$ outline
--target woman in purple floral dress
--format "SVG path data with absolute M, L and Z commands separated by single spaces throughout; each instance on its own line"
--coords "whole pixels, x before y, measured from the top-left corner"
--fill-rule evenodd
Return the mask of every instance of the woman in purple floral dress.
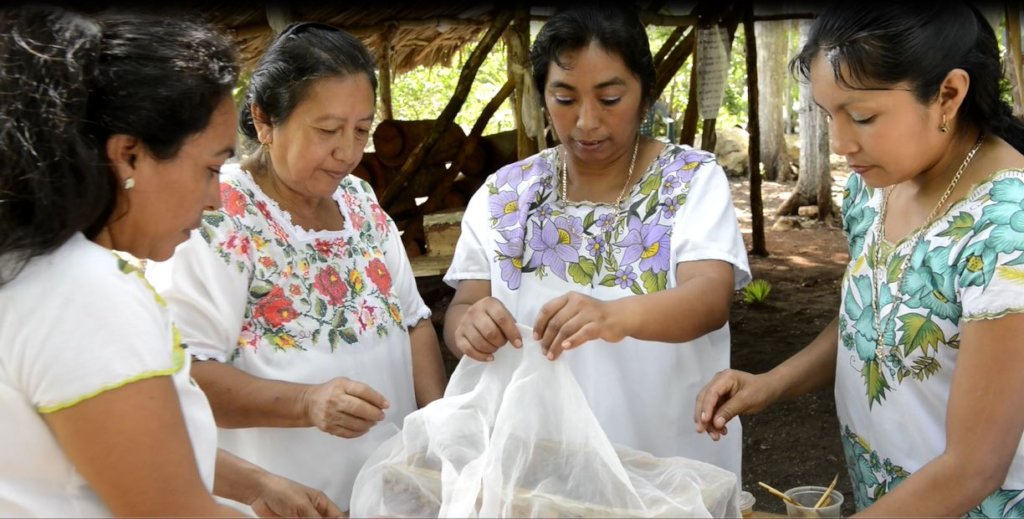
M 749 269 L 725 174 L 711 153 L 638 136 L 643 114 L 651 106 L 654 70 L 645 31 L 635 12 L 589 7 L 559 12 L 544 25 L 532 50 L 535 83 L 561 145 L 503 168 L 490 177 L 468 205 L 453 263 L 444 280 L 458 289 L 446 315 L 445 342 L 457 354 L 486 362 L 502 344 L 522 345 L 515 323 L 531 326 L 547 357 L 569 363 L 597 418 L 612 441 L 661 456 L 684 456 L 720 465 L 739 474 L 741 445 L 738 422 L 725 444 L 695 434 L 691 410 L 698 391 L 717 371 L 729 368 L 730 342 L 727 320 L 732 293 L 750 280 Z

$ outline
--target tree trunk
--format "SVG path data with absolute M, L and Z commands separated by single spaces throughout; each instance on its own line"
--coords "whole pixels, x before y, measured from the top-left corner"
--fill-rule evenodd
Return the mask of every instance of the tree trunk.
M 758 90 L 758 55 L 753 17 L 754 7 L 752 1 L 747 7 L 743 22 L 746 46 L 747 88 L 748 92 L 748 130 L 749 134 L 748 149 L 750 169 L 750 207 L 752 218 L 751 254 L 762 256 L 768 256 L 765 239 L 763 205 L 761 193 L 761 178 L 759 169 L 760 153 L 760 126 L 758 110 L 759 99 Z
M 759 98 L 760 142 L 761 160 L 765 168 L 765 177 L 770 180 L 790 180 L 792 161 L 788 153 L 785 139 L 783 113 L 785 109 L 785 94 L 787 74 L 787 41 L 785 32 L 787 21 L 759 21 L 754 24 L 757 44 L 757 66 Z
M 800 171 L 795 191 L 777 210 L 777 216 L 797 215 L 800 206 L 818 205 L 818 220 L 831 224 L 833 213 L 831 197 L 832 179 L 829 158 L 829 148 L 828 125 L 823 112 L 815 104 L 811 94 L 810 83 L 802 80 L 800 84 L 800 106 L 799 119 L 800 155 L 799 159 Z M 811 21 L 805 20 L 800 23 L 801 42 L 805 40 Z

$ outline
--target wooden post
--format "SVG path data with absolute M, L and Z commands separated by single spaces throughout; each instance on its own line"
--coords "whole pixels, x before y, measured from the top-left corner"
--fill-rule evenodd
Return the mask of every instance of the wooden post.
M 517 6 L 514 18 L 505 35 L 508 77 L 514 81 L 515 89 L 513 96 L 512 108 L 517 138 L 517 154 L 520 159 L 525 158 L 537 152 L 538 148 L 535 141 L 527 134 L 525 120 L 533 115 L 523 113 L 524 96 L 527 91 L 526 82 L 532 80 L 531 65 L 529 59 L 529 10 L 524 6 Z
M 378 65 L 379 71 L 380 96 L 381 106 L 381 118 L 385 120 L 394 119 L 393 113 L 392 90 L 392 60 L 393 40 L 397 30 L 397 24 L 392 22 L 387 24 L 382 36 L 381 55 L 381 60 Z
M 395 202 L 399 194 L 408 183 L 411 176 L 420 166 L 424 158 L 437 142 L 445 129 L 454 119 L 463 105 L 478 71 L 487 55 L 508 26 L 512 17 L 510 11 L 502 10 L 497 13 L 490 27 L 469 56 L 460 74 L 460 78 L 449 102 L 437 119 L 431 132 L 410 155 L 391 184 L 387 187 L 380 197 L 380 203 L 386 210 L 391 203 Z
M 489 121 L 500 106 L 512 93 L 515 85 L 513 80 L 509 78 L 500 90 L 489 102 L 482 111 L 479 118 L 474 125 L 458 154 L 452 162 L 440 183 L 430 194 L 428 200 L 417 209 L 420 214 L 425 214 L 433 212 L 439 209 L 445 194 L 449 191 L 465 161 L 475 150 Z
M 654 56 L 653 61 L 654 67 L 657 69 L 668 54 L 679 41 L 685 33 L 686 27 L 678 25 L 668 37 L 664 43 Z
M 748 99 L 748 145 L 750 177 L 750 207 L 752 218 L 752 243 L 751 254 L 762 256 L 768 256 L 765 240 L 763 204 L 761 194 L 760 154 L 760 136 L 758 110 L 757 55 L 753 16 L 754 4 L 750 2 L 747 7 L 743 22 L 745 34 Z
M 689 87 L 687 103 L 684 114 L 679 143 L 692 146 L 695 140 L 696 130 L 698 122 L 697 77 L 697 55 L 696 46 L 694 46 L 693 56 L 689 82 Z

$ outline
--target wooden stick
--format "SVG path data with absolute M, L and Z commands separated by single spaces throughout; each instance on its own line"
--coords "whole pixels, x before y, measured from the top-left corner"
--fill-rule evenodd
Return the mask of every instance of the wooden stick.
M 782 492 L 763 482 L 758 482 L 758 484 L 764 488 L 770 493 L 778 497 L 784 501 L 789 503 L 795 506 L 802 507 L 802 505 L 789 496 Z
M 813 508 L 817 509 L 824 505 L 827 506 L 831 501 L 831 492 L 835 487 L 837 483 L 838 479 L 838 472 L 832 481 L 825 491 L 816 503 Z

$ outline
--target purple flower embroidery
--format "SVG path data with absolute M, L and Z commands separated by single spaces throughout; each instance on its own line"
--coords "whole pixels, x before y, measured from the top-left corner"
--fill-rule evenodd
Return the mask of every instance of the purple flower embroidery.
M 669 270 L 669 248 L 670 244 L 669 227 L 653 223 L 643 224 L 640 219 L 634 216 L 630 218 L 627 234 L 621 241 L 614 244 L 625 249 L 620 265 L 629 265 L 640 259 L 639 266 L 641 271 L 663 272 Z
M 495 180 L 495 187 L 498 188 L 507 185 L 514 189 L 518 187 L 524 179 L 552 173 L 551 165 L 544 160 L 536 159 L 520 163 L 516 163 L 503 168 L 497 172 Z
M 689 150 L 684 152 L 676 158 L 667 166 L 665 170 L 671 172 L 676 172 L 677 177 L 681 182 L 685 183 L 691 180 L 699 166 L 704 163 L 713 160 L 713 156 L 704 151 L 696 150 Z
M 589 237 L 586 250 L 592 257 L 596 258 L 602 255 L 607 249 L 607 245 L 605 237 L 603 235 L 599 235 L 592 238 Z
M 550 219 L 553 213 L 553 210 L 550 204 L 546 203 L 540 206 L 538 210 L 537 215 L 541 220 L 545 220 Z
M 628 265 L 616 271 L 615 278 L 615 282 L 623 289 L 627 289 L 633 286 L 637 280 L 637 276 L 633 271 L 633 267 Z
M 508 227 L 520 221 L 519 198 L 518 193 L 514 191 L 503 191 L 490 197 L 489 206 L 491 217 L 498 220 L 496 227 L 501 228 Z
M 522 227 L 517 227 L 507 231 L 500 231 L 500 235 L 507 241 L 503 243 L 498 242 L 499 264 L 501 271 L 501 279 L 506 282 L 509 288 L 516 291 L 520 286 L 522 277 L 522 273 L 524 242 L 524 231 Z
M 678 199 L 675 197 L 669 197 L 662 203 L 663 207 L 662 211 L 664 216 L 667 218 L 672 218 L 678 210 L 680 206 Z
M 606 232 L 610 230 L 615 224 L 615 220 L 617 215 L 615 212 L 610 212 L 602 215 L 597 218 L 596 223 L 598 227 L 602 232 Z
M 553 220 L 546 220 L 540 223 L 533 221 L 533 230 L 529 245 L 534 252 L 528 264 L 532 267 L 547 266 L 560 278 L 567 281 L 566 274 L 567 263 L 575 263 L 579 261 L 579 248 L 581 243 L 582 227 L 582 219 L 575 217 L 560 217 Z
M 680 187 L 682 184 L 682 182 L 678 176 L 674 175 L 669 175 L 664 178 L 662 186 L 662 194 L 669 194 Z

